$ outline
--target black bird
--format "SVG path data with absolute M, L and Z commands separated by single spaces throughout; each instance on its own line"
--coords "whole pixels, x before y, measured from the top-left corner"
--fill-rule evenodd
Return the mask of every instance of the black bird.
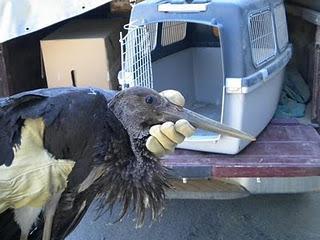
M 137 225 L 143 222 L 147 208 L 151 209 L 152 217 L 158 216 L 164 205 L 165 189 L 169 187 L 166 170 L 158 158 L 146 149 L 145 144 L 149 134 L 149 128 L 153 125 L 184 118 L 196 127 L 253 141 L 251 136 L 239 131 L 235 130 L 176 105 L 170 102 L 153 90 L 140 87 L 134 87 L 120 92 L 106 91 L 92 88 L 86 89 L 73 88 L 43 89 L 26 92 L 0 100 L 0 175 L 7 176 L 14 185 L 18 181 L 23 189 L 33 189 L 40 185 L 44 190 L 40 194 L 29 192 L 26 198 L 10 198 L 11 188 L 0 184 L 1 192 L 8 192 L 9 198 L 0 199 L 0 239 L 64 239 L 77 225 L 95 197 L 100 195 L 100 205 L 102 211 L 113 206 L 117 201 L 124 205 L 119 219 L 121 219 L 131 206 L 137 214 Z M 27 173 L 31 176 L 27 179 L 21 180 Z M 14 175 L 19 171 L 21 173 L 18 177 Z

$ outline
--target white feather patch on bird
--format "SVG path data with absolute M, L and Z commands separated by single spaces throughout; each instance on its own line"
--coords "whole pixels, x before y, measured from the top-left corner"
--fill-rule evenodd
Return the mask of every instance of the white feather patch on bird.
M 97 95 L 96 91 L 94 89 L 90 88 L 90 92 L 87 94 L 92 95 Z
M 26 240 L 28 239 L 28 235 L 30 231 L 32 226 L 37 220 L 39 215 L 42 210 L 41 208 L 35 208 L 26 206 L 26 207 L 19 208 L 14 210 L 14 217 L 15 221 L 19 226 L 21 231 L 20 240 Z
M 43 143 L 44 124 L 43 119 L 39 118 L 37 119 L 29 119 L 25 120 L 24 125 L 21 130 L 21 144 L 18 148 L 14 149 L 14 158 L 12 163 L 9 167 L 5 166 L 0 166 L 0 213 L 9 208 L 14 208 L 14 209 L 28 206 L 36 208 L 43 208 L 47 201 L 56 193 L 65 189 L 67 182 L 67 178 L 76 162 L 65 159 L 56 159 L 44 148 Z

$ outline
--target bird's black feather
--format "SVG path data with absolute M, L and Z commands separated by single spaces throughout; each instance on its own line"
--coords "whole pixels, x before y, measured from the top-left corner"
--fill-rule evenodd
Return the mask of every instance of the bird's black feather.
M 7 166 L 11 165 L 13 158 L 13 147 L 20 144 L 20 131 L 24 121 L 23 120 L 31 117 L 32 119 L 42 117 L 45 123 L 46 127 L 48 127 L 52 125 L 61 112 L 73 111 L 73 114 L 77 112 L 78 107 L 75 107 L 75 104 L 82 104 L 87 100 L 86 95 L 89 100 L 95 98 L 96 94 L 105 98 L 104 102 L 114 96 L 115 93 L 111 91 L 107 93 L 103 91 L 95 89 L 62 88 L 61 88 L 55 89 L 41 89 L 22 93 L 6 98 L 0 99 L 0 147 L 0 167 L 3 163 Z M 72 105 L 75 109 L 71 109 Z M 82 116 L 89 116 L 86 114 Z M 56 153 L 60 153 L 58 150 Z
M 14 213 L 12 209 L 7 209 L 5 212 L 1 213 L 0 214 L 0 234 L 1 240 L 8 240 L 19 239 L 20 237 L 20 229 L 16 222 L 14 220 Z

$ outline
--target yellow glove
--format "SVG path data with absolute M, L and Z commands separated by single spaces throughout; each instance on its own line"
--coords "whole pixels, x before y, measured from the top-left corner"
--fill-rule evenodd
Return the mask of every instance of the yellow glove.
M 160 156 L 173 152 L 176 146 L 184 141 L 185 138 L 193 135 L 195 129 L 188 121 L 184 119 L 180 119 L 175 123 L 169 121 L 164 123 L 160 125 L 155 125 L 151 127 L 149 131 L 151 136 L 147 139 L 146 144 L 147 149 L 151 152 L 157 156 Z M 164 96 L 171 102 L 175 104 L 183 107 L 185 102 L 184 98 L 180 92 L 173 90 L 167 90 L 160 93 L 160 95 Z

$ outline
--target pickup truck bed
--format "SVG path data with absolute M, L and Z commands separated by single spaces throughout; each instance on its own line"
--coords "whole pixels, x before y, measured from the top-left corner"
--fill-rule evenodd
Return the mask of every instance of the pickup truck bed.
M 262 193 L 295 193 L 315 191 L 320 190 L 320 136 L 312 126 L 300 124 L 295 120 L 287 119 L 289 120 L 273 120 L 259 136 L 256 142 L 252 143 L 238 155 L 226 155 L 183 150 L 178 149 L 174 154 L 164 157 L 165 165 L 171 169 L 170 173 L 173 177 L 174 186 L 179 186 L 177 191 L 184 192 L 189 192 L 188 181 L 195 188 L 201 191 L 204 185 L 204 180 L 208 179 L 213 187 L 212 190 L 214 192 L 218 182 L 217 180 L 232 182 L 233 186 L 237 185 L 246 191 L 253 194 Z M 225 187 L 218 186 L 219 191 Z M 186 184 L 181 184 L 180 178 Z M 210 191 L 207 187 L 205 191 Z

